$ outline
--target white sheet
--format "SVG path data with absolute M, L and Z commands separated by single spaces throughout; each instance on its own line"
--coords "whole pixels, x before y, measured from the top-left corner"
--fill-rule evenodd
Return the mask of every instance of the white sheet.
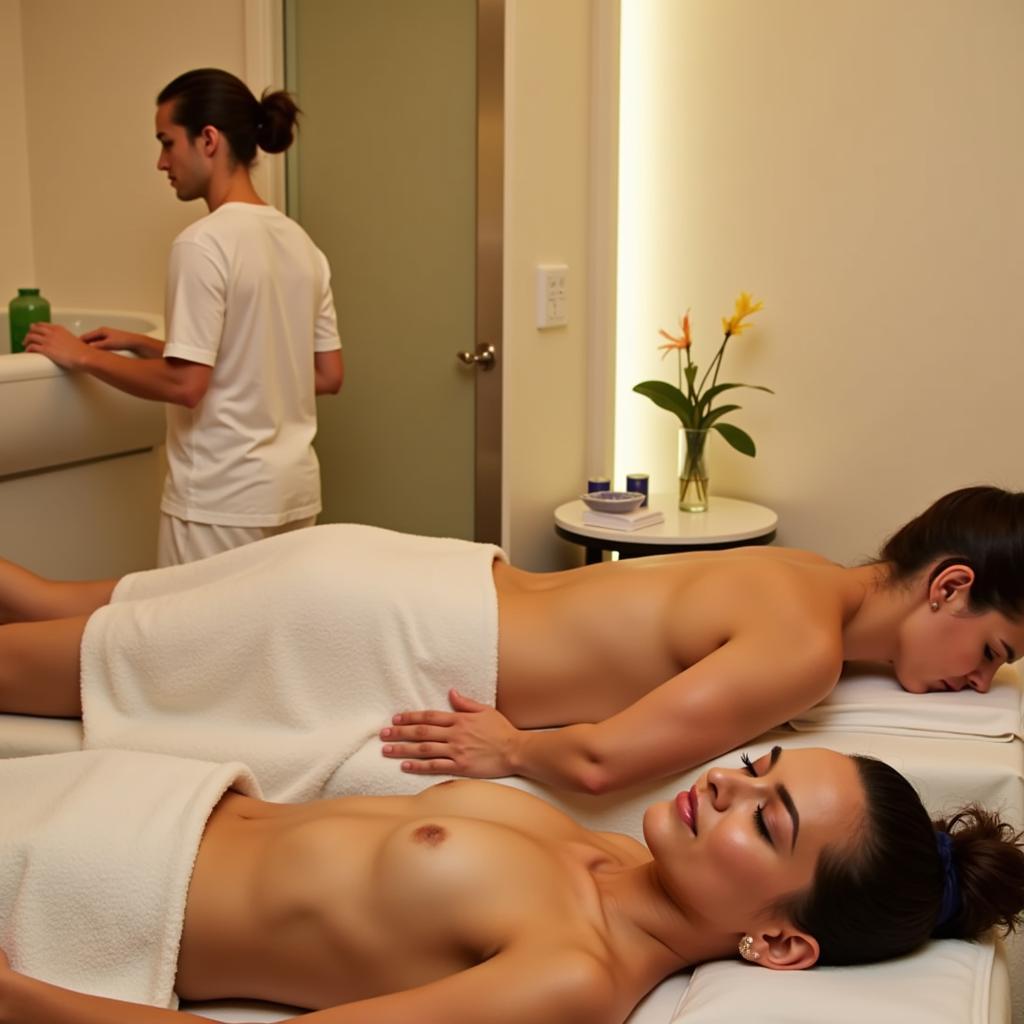
M 849 665 L 837 685 L 826 699 L 792 719 L 789 723 L 794 729 L 827 732 L 882 732 L 894 735 L 911 734 L 934 737 L 963 736 L 1008 742 L 1016 738 L 1024 738 L 1024 691 L 1015 666 L 1003 666 L 996 675 L 989 693 L 983 695 L 971 690 L 914 694 L 905 691 L 895 679 L 870 666 Z
M 862 1024 L 866 1021 L 906 1024 L 983 1024 L 1006 1020 L 1008 987 L 1003 954 L 995 942 L 974 943 L 949 940 L 934 942 L 910 956 L 871 966 L 821 968 L 803 972 L 770 971 L 740 962 L 721 962 L 698 967 L 671 1018 L 672 1024 L 714 1024 L 749 1021 L 766 1024 Z

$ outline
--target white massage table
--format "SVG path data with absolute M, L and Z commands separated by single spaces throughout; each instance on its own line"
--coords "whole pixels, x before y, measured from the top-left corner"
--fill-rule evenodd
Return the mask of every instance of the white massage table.
M 889 963 L 858 968 L 822 968 L 807 972 L 771 972 L 736 961 L 705 965 L 664 981 L 635 1011 L 628 1024 L 707 1024 L 725 1021 L 833 1022 L 896 1021 L 926 1024 L 1024 1024 L 1024 943 L 936 942 L 910 957 Z M 973 800 L 997 809 L 1018 828 L 1024 825 L 1024 745 L 1021 719 L 1022 691 L 1013 672 L 1004 670 L 992 694 L 982 697 L 972 692 L 920 696 L 905 694 L 889 681 L 868 674 L 841 684 L 830 699 L 802 721 L 779 728 L 742 747 L 754 758 L 778 743 L 791 747 L 823 746 L 882 758 L 909 777 L 935 815 Z M 642 810 L 656 800 L 669 798 L 691 783 L 703 768 L 669 780 L 603 797 L 558 794 L 522 780 L 506 780 L 509 784 L 541 794 L 591 827 L 639 836 Z M 0 757 L 75 750 L 81 746 L 81 729 L 78 722 L 0 715 Z M 233 1002 L 188 1007 L 194 1012 L 222 1021 L 279 1021 L 297 1013 L 265 1005 Z M 739 755 L 735 752 L 711 762 L 736 766 Z M 1018 994 L 1017 1007 L 1011 1010 L 1011 983 Z

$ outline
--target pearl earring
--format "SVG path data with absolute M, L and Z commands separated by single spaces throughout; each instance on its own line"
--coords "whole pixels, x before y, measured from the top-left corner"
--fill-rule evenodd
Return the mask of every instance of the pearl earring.
M 931 601 L 930 607 L 933 612 L 937 612 L 940 606 L 939 602 L 935 601 Z
M 753 950 L 754 939 L 751 935 L 745 935 L 739 942 L 738 949 L 740 956 L 744 959 L 750 961 L 755 961 L 760 959 L 760 955 L 757 951 Z

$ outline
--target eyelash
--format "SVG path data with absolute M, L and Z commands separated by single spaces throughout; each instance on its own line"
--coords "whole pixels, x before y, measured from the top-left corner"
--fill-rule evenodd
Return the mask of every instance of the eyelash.
M 774 845 L 772 841 L 771 836 L 765 822 L 762 805 L 758 805 L 755 810 L 754 815 L 754 820 L 758 831 L 761 835 L 770 845 Z
M 994 660 L 994 653 L 991 647 L 987 644 L 985 644 L 983 649 L 983 653 L 986 660 L 990 661 Z
M 755 810 L 753 815 L 755 826 L 758 832 L 769 844 L 774 846 L 771 836 L 766 824 L 763 813 L 763 805 L 758 805 Z M 757 777 L 757 773 L 753 766 L 752 762 L 746 753 L 741 753 L 741 762 L 745 771 L 753 777 Z

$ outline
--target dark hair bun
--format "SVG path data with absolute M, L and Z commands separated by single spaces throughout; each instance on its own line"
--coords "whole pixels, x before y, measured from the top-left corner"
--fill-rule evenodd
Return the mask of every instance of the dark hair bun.
M 281 90 L 273 91 L 265 90 L 260 101 L 262 119 L 257 137 L 257 142 L 260 148 L 269 153 L 283 152 L 292 144 L 300 110 L 288 92 Z
M 1005 934 L 1015 929 L 1024 904 L 1024 834 L 977 805 L 969 805 L 948 819 L 934 822 L 936 829 L 948 832 L 952 838 L 952 856 L 961 893 L 960 910 L 937 935 L 973 940 L 981 937 L 994 927 L 1000 926 Z

